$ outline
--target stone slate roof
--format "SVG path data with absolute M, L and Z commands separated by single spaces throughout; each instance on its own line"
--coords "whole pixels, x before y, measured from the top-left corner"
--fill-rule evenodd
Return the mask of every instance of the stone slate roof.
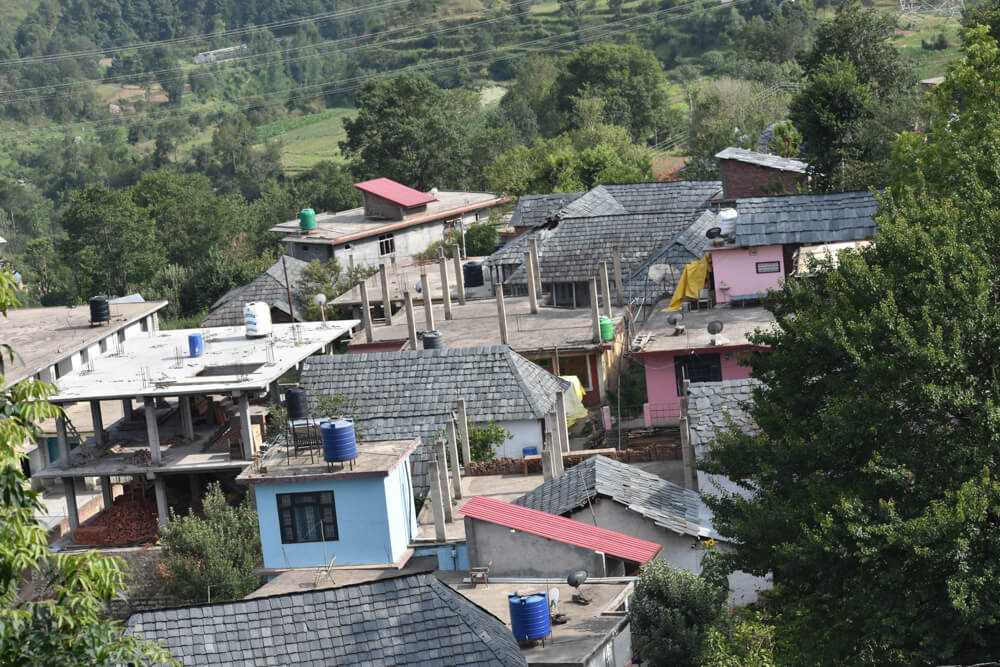
M 228 326 L 239 326 L 244 323 L 243 310 L 245 303 L 253 301 L 262 301 L 286 313 L 289 312 L 287 292 L 282 258 L 280 257 L 273 265 L 248 284 L 232 289 L 212 304 L 211 310 L 201 324 L 205 327 Z M 287 266 L 288 280 L 291 284 L 292 297 L 296 319 L 301 321 L 307 305 L 302 296 L 297 292 L 296 287 L 308 263 L 285 254 L 284 259 Z
M 719 160 L 732 160 L 756 165 L 767 168 L 805 174 L 808 165 L 802 161 L 764 153 L 733 147 L 728 147 L 714 156 Z
M 873 236 L 877 230 L 873 217 L 879 205 L 871 193 L 864 191 L 826 194 L 812 194 L 743 198 L 735 200 L 735 207 L 738 213 L 735 223 L 735 244 L 740 247 L 801 243 L 823 243 L 839 241 L 861 240 Z
M 518 202 L 510 220 L 509 225 L 513 227 L 535 227 L 546 223 L 549 217 L 559 211 L 559 209 L 581 197 L 584 193 L 579 192 L 575 193 L 558 193 L 538 195 L 524 195 L 518 198 Z
M 628 300 L 638 299 L 645 303 L 654 303 L 665 294 L 673 292 L 686 264 L 703 256 L 706 238 L 705 234 L 710 227 L 718 226 L 718 217 L 715 212 L 706 210 L 689 226 L 634 270 L 625 281 L 625 292 Z M 665 272 L 662 280 L 654 281 L 649 279 L 649 268 L 655 265 L 668 265 L 672 270 Z
M 560 209 L 554 216 L 559 219 L 583 217 L 593 217 L 605 215 L 616 215 L 629 213 L 614 197 L 605 186 L 599 185 Z
M 187 665 L 263 665 L 267 664 L 324 665 L 460 665 L 527 666 L 510 629 L 499 619 L 426 573 L 341 587 L 213 604 L 139 613 L 129 619 L 126 632 L 164 643 L 176 659 Z
M 414 454 L 414 485 L 418 495 L 426 488 L 426 462 L 431 458 L 435 438 L 443 431 L 459 397 L 465 399 L 469 421 L 475 423 L 541 419 L 555 408 L 555 391 L 569 389 L 569 383 L 553 375 L 506 346 L 366 353 L 309 357 L 303 363 L 300 382 L 313 400 L 321 394 L 344 396 L 351 400 L 355 408 L 352 414 L 363 439 L 423 438 L 421 445 Z
M 705 203 L 722 188 L 721 181 L 663 181 L 659 182 L 607 185 L 603 186 L 629 213 L 642 213 L 676 211 L 693 211 L 705 207 Z
M 696 491 L 686 489 L 636 467 L 600 455 L 596 455 L 569 469 L 512 502 L 518 505 L 557 515 L 566 515 L 584 506 L 598 495 L 610 498 L 666 529 L 684 535 L 719 538 L 711 523 L 711 514 Z

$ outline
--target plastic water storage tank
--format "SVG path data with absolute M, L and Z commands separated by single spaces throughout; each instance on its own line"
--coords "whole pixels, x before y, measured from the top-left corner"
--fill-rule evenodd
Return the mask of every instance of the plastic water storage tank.
M 600 323 L 600 327 L 601 339 L 604 341 L 610 341 L 614 339 L 614 324 L 613 319 L 601 316 L 599 321 Z
M 340 462 L 352 460 L 357 457 L 357 447 L 353 420 L 348 419 L 324 420 L 320 425 L 324 459 L 327 462 Z
M 443 334 L 439 331 L 427 331 L 422 333 L 422 339 L 423 349 L 444 349 L 444 341 Z
M 484 282 L 483 270 L 481 262 L 468 262 L 463 265 L 463 279 L 465 287 L 473 287 L 482 286 Z
M 91 297 L 88 301 L 90 312 L 90 323 L 100 323 L 110 321 L 111 317 L 110 312 L 110 308 L 107 296 L 102 295 Z
M 306 391 L 300 387 L 291 387 L 285 390 L 285 397 L 287 413 L 290 420 L 297 420 L 306 418 L 308 415 L 308 403 Z
M 260 337 L 272 334 L 272 324 L 270 312 L 270 308 L 266 302 L 249 302 L 245 304 L 244 313 L 244 320 L 247 337 Z
M 317 228 L 316 215 L 315 210 L 311 208 L 301 210 L 299 215 L 300 225 L 300 230 L 306 232 L 314 230 Z
M 508 596 L 511 624 L 514 636 L 519 641 L 536 640 L 546 638 L 551 631 L 549 611 L 547 597 L 544 593 L 523 596 L 513 593 Z
M 201 333 L 188 334 L 189 351 L 191 357 L 200 357 L 204 352 L 204 340 Z

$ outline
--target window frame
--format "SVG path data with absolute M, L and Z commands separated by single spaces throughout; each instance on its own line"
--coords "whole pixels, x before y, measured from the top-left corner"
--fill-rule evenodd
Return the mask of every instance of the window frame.
M 276 494 L 275 498 L 281 544 L 294 544 L 339 541 L 339 523 L 337 519 L 335 496 L 332 490 Z M 296 508 L 313 508 L 313 512 L 318 514 L 322 528 L 315 537 L 301 537 Z M 329 518 L 323 515 L 325 509 L 329 509 Z M 328 497 L 328 503 L 324 497 Z
M 685 373 L 692 384 L 722 381 L 722 358 L 720 353 L 710 353 L 691 355 L 675 356 L 674 363 L 677 391 L 677 396 L 683 396 L 683 381 Z M 699 378 L 705 374 L 709 375 L 709 379 L 694 379 L 690 370 L 691 366 L 696 363 L 700 367 Z M 714 378 L 716 369 L 718 378 Z
M 755 262 L 755 269 L 757 274 L 766 274 L 781 273 L 781 264 L 780 260 L 773 260 L 769 261 Z M 767 270 L 762 270 L 762 266 L 766 267 Z M 772 266 L 774 270 L 770 270 Z
M 379 256 L 385 256 L 394 254 L 396 252 L 394 234 L 390 232 L 378 236 L 379 250 Z

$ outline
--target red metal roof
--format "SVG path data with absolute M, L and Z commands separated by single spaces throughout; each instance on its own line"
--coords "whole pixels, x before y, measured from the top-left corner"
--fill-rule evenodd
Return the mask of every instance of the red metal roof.
M 410 208 L 428 203 L 437 200 L 434 196 L 408 187 L 387 178 L 383 177 L 358 183 L 354 186 L 363 191 L 385 199 L 405 208 Z
M 615 557 L 642 564 L 656 557 L 662 549 L 661 545 L 563 517 L 482 496 L 475 496 L 460 509 L 460 513 L 472 518 L 486 521 L 560 542 L 600 552 Z

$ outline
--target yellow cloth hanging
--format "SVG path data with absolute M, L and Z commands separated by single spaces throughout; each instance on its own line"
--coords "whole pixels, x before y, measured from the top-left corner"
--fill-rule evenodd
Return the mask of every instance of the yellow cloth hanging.
M 688 263 L 684 269 L 668 308 L 664 309 L 665 312 L 680 310 L 685 298 L 694 299 L 699 298 L 699 290 L 705 288 L 711 258 L 707 256 Z

